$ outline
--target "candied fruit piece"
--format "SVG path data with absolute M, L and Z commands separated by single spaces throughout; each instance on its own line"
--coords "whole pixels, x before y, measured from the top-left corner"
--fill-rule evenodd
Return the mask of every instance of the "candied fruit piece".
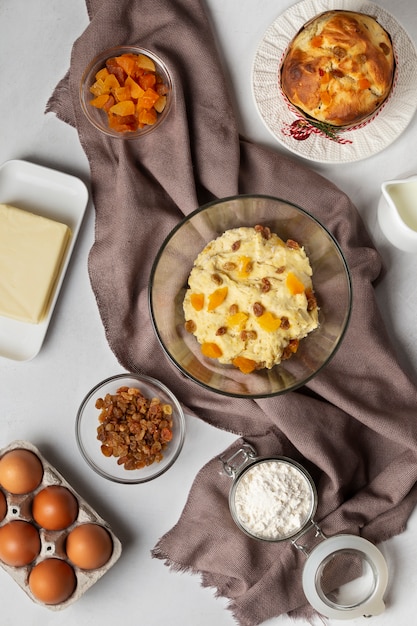
M 245 278 L 249 275 L 253 268 L 253 262 L 251 258 L 246 256 L 241 256 L 239 259 L 239 274 L 238 274 L 240 278 Z
M 136 67 L 136 56 L 130 53 L 125 53 L 115 58 L 117 63 L 124 71 L 129 77 L 134 72 Z
M 204 294 L 191 293 L 190 298 L 190 302 L 193 307 L 196 311 L 201 311 L 204 305 Z
M 107 93 L 116 89 L 122 85 L 114 74 L 109 73 L 107 77 L 105 78 L 104 83 L 104 87 Z
M 116 115 L 123 116 L 127 116 L 134 115 L 135 111 L 135 107 L 133 102 L 130 100 L 122 101 L 117 103 L 111 107 L 110 112 Z
M 90 88 L 89 91 L 96 97 L 97 97 L 106 93 L 108 93 L 104 80 L 100 79 L 97 79 Z
M 222 351 L 221 349 L 216 343 L 212 342 L 206 342 L 201 345 L 201 351 L 204 356 L 211 358 L 218 358 L 222 355 Z
M 304 284 L 291 272 L 289 272 L 286 280 L 286 284 L 290 292 L 294 295 L 300 294 L 304 293 L 305 289 Z
M 256 318 L 257 322 L 262 329 L 268 332 L 273 332 L 280 328 L 281 324 L 281 320 L 279 317 L 275 317 L 270 311 L 265 311 L 262 315 Z
M 230 326 L 238 326 L 240 330 L 242 330 L 247 322 L 249 315 L 243 312 L 238 312 L 236 313 L 228 316 L 227 320 L 227 324 Z
M 151 73 L 146 73 L 144 74 L 138 78 L 139 85 L 140 85 L 142 89 L 146 90 L 154 87 L 156 83 L 156 79 L 155 74 Z
M 138 120 L 140 124 L 149 125 L 154 125 L 157 120 L 157 112 L 153 108 L 151 109 L 144 109 L 138 112 Z
M 154 63 L 152 59 L 151 59 L 147 56 L 141 53 L 137 55 L 136 63 L 138 67 L 147 70 L 151 72 L 155 72 L 156 68 Z
M 165 109 L 167 100 L 166 95 L 160 95 L 157 101 L 155 102 L 154 107 L 158 114 L 159 113 L 163 113 L 161 112 Z
M 234 358 L 232 362 L 233 365 L 239 369 L 242 373 L 247 374 L 248 374 L 252 372 L 256 369 L 257 362 L 253 360 L 242 356 L 237 356 L 239 357 Z
M 108 69 L 105 67 L 104 67 L 98 71 L 95 76 L 96 80 L 100 80 L 100 79 L 104 81 L 105 79 L 109 74 Z
M 134 79 L 130 76 L 129 75 L 126 79 L 125 84 L 124 86 L 130 90 L 131 97 L 136 100 L 140 98 L 143 95 L 144 91 Z
M 138 109 L 151 109 L 159 98 L 159 94 L 151 88 L 147 88 L 138 100 L 137 105 Z
M 208 311 L 212 311 L 222 304 L 226 298 L 228 293 L 228 287 L 224 286 L 216 290 L 210 294 L 208 300 L 209 300 L 207 308 Z
M 90 101 L 90 104 L 95 107 L 101 109 L 105 107 L 110 98 L 110 94 L 101 94 L 95 98 Z

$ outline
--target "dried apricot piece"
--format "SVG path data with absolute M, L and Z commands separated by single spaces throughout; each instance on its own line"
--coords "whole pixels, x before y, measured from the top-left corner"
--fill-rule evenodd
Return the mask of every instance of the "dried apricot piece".
M 97 72 L 95 76 L 96 80 L 100 80 L 100 79 L 104 81 L 104 80 L 109 74 L 107 67 L 104 67 Z
M 251 258 L 247 256 L 242 256 L 240 257 L 239 258 L 239 274 L 238 274 L 240 278 L 245 278 L 249 275 L 253 268 L 253 262 Z
M 204 305 L 204 294 L 198 293 L 192 293 L 190 296 L 190 300 L 191 304 L 196 311 L 201 311 Z
M 127 116 L 134 115 L 135 111 L 135 104 L 130 100 L 122 101 L 117 103 L 111 107 L 110 112 L 116 115 L 123 116 Z
M 236 313 L 228 316 L 227 320 L 227 324 L 232 327 L 237 326 L 241 330 L 244 328 L 249 316 L 246 313 L 242 312 L 238 312 Z
M 222 355 L 222 351 L 221 349 L 216 343 L 212 342 L 206 342 L 201 345 L 201 351 L 203 355 L 209 358 L 218 358 Z
M 305 289 L 305 287 L 303 283 L 296 277 L 294 273 L 290 272 L 287 274 L 286 284 L 290 292 L 294 295 L 304 293 Z
M 126 53 L 116 57 L 116 61 L 129 77 L 134 71 L 136 66 L 136 56 L 130 53 Z
M 239 369 L 242 373 L 247 374 L 248 374 L 252 372 L 256 369 L 257 362 L 253 360 L 242 356 L 237 356 L 239 357 L 234 358 L 232 362 L 233 365 Z
M 155 72 L 156 68 L 154 63 L 152 59 L 151 59 L 147 56 L 141 53 L 136 56 L 138 57 L 137 58 L 136 63 L 138 67 L 149 71 L 151 72 Z
M 97 108 L 101 109 L 105 107 L 110 98 L 110 94 L 102 94 L 90 101 L 91 105 Z
M 132 99 L 136 100 L 138 99 L 143 95 L 144 91 L 134 79 L 130 76 L 129 75 L 126 79 L 124 86 L 130 89 L 130 95 Z
M 223 303 L 227 296 L 228 292 L 228 287 L 224 286 L 216 290 L 209 295 L 208 299 L 208 303 L 207 310 L 211 311 L 215 309 Z
M 154 73 L 146 73 L 139 77 L 138 82 L 142 89 L 146 90 L 155 86 L 156 82 L 156 78 Z
M 155 102 L 154 107 L 157 112 L 158 113 L 162 113 L 162 112 L 165 108 L 166 107 L 167 99 L 166 95 L 160 95 L 157 101 Z
M 281 324 L 281 320 L 279 317 L 275 317 L 270 311 L 265 311 L 262 315 L 256 318 L 257 322 L 262 329 L 268 332 L 273 332 L 280 328 Z
M 137 105 L 138 109 L 151 109 L 159 98 L 159 94 L 151 88 L 147 88 L 138 100 Z
M 157 119 L 157 113 L 154 108 L 150 109 L 144 109 L 138 112 L 138 119 L 139 123 L 146 125 L 152 125 L 156 123 Z

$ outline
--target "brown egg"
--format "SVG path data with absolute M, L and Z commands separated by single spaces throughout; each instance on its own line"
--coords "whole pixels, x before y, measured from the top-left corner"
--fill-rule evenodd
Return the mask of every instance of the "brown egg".
M 41 461 L 36 454 L 29 450 L 17 448 L 7 452 L 0 458 L 0 483 L 4 489 L 14 494 L 25 494 L 31 492 L 39 486 L 42 480 L 43 474 L 43 467 Z
M 0 522 L 3 520 L 6 515 L 7 511 L 7 501 L 5 496 L 3 492 L 1 490 L 0 493 Z
M 78 526 L 69 533 L 66 542 L 66 552 L 68 557 L 74 565 L 87 570 L 96 569 L 104 565 L 110 558 L 112 553 L 113 547 L 111 536 L 105 528 L 97 524 L 91 523 L 86 523 Z
M 39 554 L 41 547 L 41 543 L 39 533 L 33 524 L 22 520 L 14 520 L 0 527 L 0 560 L 11 566 L 20 567 L 31 563 Z
M 48 530 L 61 530 L 68 527 L 76 520 L 78 513 L 78 503 L 76 497 L 65 487 L 58 485 L 50 485 L 37 493 L 33 499 L 32 506 L 32 515 L 35 521 L 42 527 Z
M 76 587 L 76 576 L 74 570 L 67 562 L 57 558 L 49 558 L 38 563 L 31 571 L 28 578 L 29 587 L 34 597 L 45 604 L 54 605 L 64 602 L 72 595 Z

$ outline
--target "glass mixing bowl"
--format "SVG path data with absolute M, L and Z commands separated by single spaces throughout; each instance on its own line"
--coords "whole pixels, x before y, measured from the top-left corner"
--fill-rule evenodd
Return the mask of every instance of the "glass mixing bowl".
M 345 333 L 350 316 L 352 298 L 350 274 L 341 249 L 332 235 L 317 219 L 301 208 L 283 200 L 263 195 L 249 195 L 232 197 L 213 202 L 198 209 L 181 221 L 165 240 L 158 253 L 152 269 L 149 290 L 149 305 L 154 330 L 167 356 L 183 374 L 205 388 L 227 396 L 253 398 L 275 396 L 295 389 L 305 384 L 329 362 L 339 346 Z M 261 369 L 245 375 L 232 365 L 224 365 L 203 355 L 196 338 L 185 330 L 182 305 L 190 272 L 196 258 L 206 245 L 229 229 L 257 224 L 268 227 L 284 240 L 293 239 L 303 246 L 309 258 L 313 272 L 313 284 L 319 307 L 319 327 L 300 341 L 298 351 L 293 356 L 270 369 Z

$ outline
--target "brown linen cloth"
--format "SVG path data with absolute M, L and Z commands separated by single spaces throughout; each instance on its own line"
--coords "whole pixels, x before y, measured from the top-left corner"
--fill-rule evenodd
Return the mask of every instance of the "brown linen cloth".
M 285 454 L 303 463 L 311 472 L 318 487 L 319 505 L 316 517 L 326 533 L 351 532 L 378 542 L 402 531 L 417 500 L 417 390 L 399 366 L 376 305 L 372 283 L 379 276 L 382 266 L 353 204 L 338 188 L 295 160 L 249 142 L 239 136 L 229 88 L 204 6 L 197 0 L 87 0 L 91 23 L 73 47 L 70 71 L 56 89 L 46 108 L 76 127 L 91 168 L 92 192 L 96 210 L 96 238 L 88 260 L 91 281 L 111 349 L 125 368 L 155 376 L 167 384 L 190 411 L 210 424 L 242 436 L 256 447 L 259 454 Z M 231 399 L 205 391 L 180 375 L 166 359 L 152 331 L 147 302 L 147 290 L 150 270 L 158 248 L 175 224 L 198 206 L 210 200 L 240 193 L 264 193 L 283 198 L 302 206 L 322 221 L 340 242 L 352 274 L 354 299 L 350 326 L 342 346 L 330 364 L 304 388 L 280 397 L 259 400 Z M 199 471 L 178 524 L 160 540 L 153 553 L 175 569 L 200 573 L 203 584 L 215 588 L 217 593 L 230 599 L 230 609 L 240 624 L 250 626 L 282 613 L 307 614 L 306 601 L 300 584 L 304 557 L 289 544 L 267 544 L 251 540 L 238 531 L 231 519 L 227 500 L 231 481 L 223 474 L 217 457 Z M 172 70 L 176 89 L 175 106 L 160 129 L 139 141 L 126 142 L 101 135 L 85 119 L 78 103 L 78 89 L 83 69 L 93 56 L 105 49 L 118 44 L 137 44 L 157 52 Z

